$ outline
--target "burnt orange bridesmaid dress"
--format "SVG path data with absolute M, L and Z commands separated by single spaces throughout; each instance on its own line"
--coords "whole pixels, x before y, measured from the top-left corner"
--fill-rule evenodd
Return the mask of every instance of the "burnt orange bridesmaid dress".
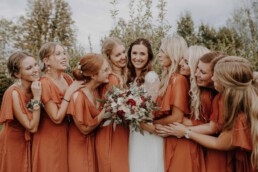
M 89 134 L 85 135 L 79 130 L 74 122 L 71 122 L 69 129 L 68 146 L 68 154 L 69 172 L 97 172 L 97 167 L 95 149 L 95 131 L 93 131 Z M 98 124 L 97 116 L 101 111 L 94 106 L 83 92 L 82 90 L 79 90 L 76 100 L 74 100 L 72 95 L 71 100 L 67 113 L 72 115 L 79 123 L 88 126 L 94 126 Z
M 239 113 L 237 118 L 234 124 L 233 131 L 233 142 L 232 146 L 236 147 L 232 152 L 233 156 L 233 160 L 230 161 L 234 164 L 235 164 L 234 169 L 234 171 L 239 172 L 254 172 L 256 171 L 252 168 L 251 161 L 252 144 L 251 133 L 251 127 L 249 123 L 248 121 L 247 123 L 247 118 L 245 114 L 241 113 Z M 257 169 L 256 172 L 258 171 Z
M 129 172 L 129 154 L 128 150 L 129 138 L 129 128 L 128 126 L 125 128 L 119 125 L 116 125 L 116 128 L 114 132 L 112 125 L 107 125 L 109 126 L 100 126 L 97 131 L 96 136 L 96 149 L 97 157 L 99 172 Z M 111 74 L 109 78 L 109 83 L 112 87 L 114 85 L 118 87 L 119 87 L 119 81 L 117 77 Z
M 233 141 L 232 146 L 237 147 L 231 151 L 222 151 L 210 149 L 207 149 L 206 161 L 207 171 L 210 172 L 250 172 L 254 171 L 251 166 L 251 161 L 250 159 L 252 150 L 252 146 L 250 126 L 247 121 L 245 114 L 240 113 L 236 119 L 233 128 Z M 223 107 L 224 103 L 223 96 L 220 92 L 214 99 L 213 106 L 213 111 L 210 120 L 215 122 L 222 126 L 224 124 Z
M 68 119 L 69 118 L 65 117 L 61 124 L 55 124 L 50 118 L 48 114 L 44 111 L 42 111 L 41 116 L 38 132 L 34 134 L 33 138 L 32 153 L 32 166 L 33 172 L 67 172 L 68 170 L 67 142 L 68 134 Z M 42 103 L 45 104 L 49 101 L 52 101 L 57 104 L 58 108 L 59 108 L 62 101 L 64 95 L 50 78 L 45 77 L 40 78 L 42 89 Z M 63 74 L 64 77 L 69 86 L 72 82 L 72 79 L 68 74 Z
M 233 164 L 229 161 L 231 161 L 231 155 L 229 152 L 206 148 L 206 157 L 205 155 L 206 163 L 206 168 L 208 172 L 218 172 L 216 171 L 223 172 L 231 172 L 233 169 Z M 223 103 L 222 94 L 220 93 L 216 95 L 212 103 L 212 112 L 210 116 L 209 121 L 212 121 L 218 124 L 218 125 L 223 126 L 224 121 L 223 116 Z M 219 133 L 217 133 L 213 135 L 218 137 Z
M 192 117 L 190 118 L 193 124 L 193 126 L 204 124 L 209 122 L 210 117 L 212 112 L 212 104 L 213 100 L 217 94 L 217 91 L 211 89 L 201 88 L 200 91 L 201 111 L 200 109 L 199 119 L 195 119 L 194 115 L 190 116 Z
M 28 115 L 28 119 L 32 120 L 33 114 L 26 108 L 26 104 L 29 102 L 32 97 L 28 97 L 21 89 L 14 85 L 11 85 L 5 92 L 3 98 L 0 114 L 0 124 L 5 124 L 0 133 L 0 172 L 31 172 L 31 136 L 29 132 L 18 122 L 14 115 L 13 107 L 12 92 L 15 90 L 18 94 L 21 108 L 24 114 Z
M 179 171 L 190 172 L 200 172 L 205 171 L 205 164 L 202 149 L 202 147 L 196 143 L 190 140 L 183 138 L 179 139 L 175 137 L 168 137 L 164 139 L 164 156 L 165 172 L 175 172 Z M 167 89 L 163 97 L 158 97 L 157 101 L 159 106 L 161 107 L 161 118 L 165 115 L 171 115 L 172 106 L 174 106 L 181 110 L 185 114 L 188 116 L 189 112 L 189 83 L 188 79 L 181 75 L 176 73 L 174 73 L 171 78 L 168 85 Z

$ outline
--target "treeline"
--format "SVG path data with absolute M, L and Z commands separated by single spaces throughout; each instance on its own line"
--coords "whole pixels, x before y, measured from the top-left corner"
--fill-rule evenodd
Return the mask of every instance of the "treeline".
M 217 50 L 222 51 L 231 55 L 238 55 L 249 59 L 254 66 L 255 70 L 258 70 L 258 2 L 255 0 L 239 0 L 239 3 L 242 3 L 241 7 L 234 10 L 228 20 L 226 25 L 220 28 L 216 28 L 204 23 L 198 26 L 195 25 L 190 12 L 184 12 L 178 20 L 176 26 L 171 26 L 166 19 L 166 10 L 167 0 L 158 0 L 157 5 L 153 6 L 153 0 L 129 0 L 128 4 L 129 12 L 129 19 L 127 20 L 119 16 L 118 0 L 111 0 L 111 8 L 110 13 L 113 20 L 113 25 L 108 36 L 112 36 L 119 37 L 125 44 L 127 48 L 133 40 L 139 37 L 147 38 L 151 41 L 154 53 L 157 54 L 160 45 L 161 39 L 167 35 L 172 27 L 177 27 L 176 32 L 185 38 L 189 45 L 203 45 L 212 50 Z M 0 19 L 0 101 L 5 90 L 13 81 L 6 75 L 6 58 L 10 53 L 16 49 L 22 49 L 34 54 L 36 56 L 39 49 L 45 42 L 53 41 L 58 42 L 67 47 L 67 49 L 71 58 L 70 63 L 71 69 L 75 66 L 80 56 L 86 53 L 84 48 L 80 46 L 77 39 L 75 22 L 73 21 L 71 8 L 68 2 L 64 0 L 28 0 L 25 17 L 21 15 L 17 21 L 11 21 L 4 18 Z M 157 16 L 153 16 L 153 7 L 158 11 Z M 88 36 L 89 44 L 91 46 L 91 38 Z

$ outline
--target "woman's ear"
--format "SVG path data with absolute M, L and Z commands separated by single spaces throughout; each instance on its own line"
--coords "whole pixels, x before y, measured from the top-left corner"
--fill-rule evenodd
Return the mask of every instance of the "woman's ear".
M 97 76 L 98 75 L 91 75 L 91 79 L 94 80 L 96 80 Z
M 46 67 L 49 63 L 49 58 L 43 58 L 43 60 L 42 60 L 45 65 L 46 63 Z
M 18 73 L 19 72 L 15 72 L 14 75 L 17 79 L 21 79 L 21 76 L 20 72 Z

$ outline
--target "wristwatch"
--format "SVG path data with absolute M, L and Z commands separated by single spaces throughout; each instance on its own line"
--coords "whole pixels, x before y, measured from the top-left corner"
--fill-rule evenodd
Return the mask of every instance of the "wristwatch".
M 192 130 L 190 129 L 188 129 L 185 133 L 184 135 L 186 139 L 190 139 L 189 133 L 190 134 Z

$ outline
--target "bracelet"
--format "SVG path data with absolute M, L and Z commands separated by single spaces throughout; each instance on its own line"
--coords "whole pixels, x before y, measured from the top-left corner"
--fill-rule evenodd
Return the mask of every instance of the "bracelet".
M 64 98 L 61 99 L 69 103 L 70 101 Z
M 29 111 L 31 112 L 39 110 L 42 105 L 41 101 L 39 100 L 37 100 L 31 99 L 27 104 L 26 106 Z
M 190 139 L 190 138 L 189 134 L 193 131 L 190 129 L 188 129 L 185 133 L 184 135 L 186 139 Z

